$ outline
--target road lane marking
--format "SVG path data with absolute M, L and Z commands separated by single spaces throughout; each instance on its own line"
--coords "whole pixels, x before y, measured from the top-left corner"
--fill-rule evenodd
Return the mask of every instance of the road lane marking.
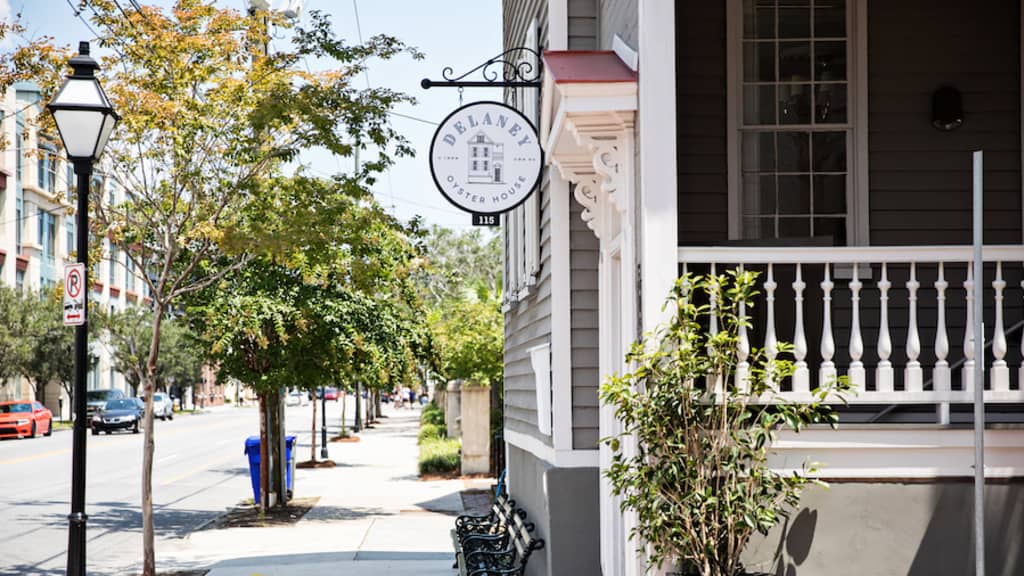
M 71 448 L 64 448 L 35 454 L 6 460 L 0 460 L 0 465 L 16 464 L 18 463 L 30 461 L 58 455 L 71 453 Z
M 174 454 L 157 460 L 154 462 L 158 464 L 164 462 L 180 457 L 180 454 Z

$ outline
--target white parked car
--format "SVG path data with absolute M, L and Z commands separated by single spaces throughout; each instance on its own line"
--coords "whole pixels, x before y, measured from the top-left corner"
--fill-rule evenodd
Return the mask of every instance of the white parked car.
M 154 417 L 159 418 L 162 420 L 173 420 L 173 401 L 166 393 L 158 392 L 153 395 L 153 403 Z
M 308 404 L 309 400 L 306 392 L 293 391 L 288 394 L 285 399 L 285 406 L 303 406 Z

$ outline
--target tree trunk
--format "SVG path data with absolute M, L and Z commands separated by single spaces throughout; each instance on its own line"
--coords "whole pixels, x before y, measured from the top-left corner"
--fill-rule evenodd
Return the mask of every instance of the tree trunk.
M 282 445 L 284 437 L 283 423 L 280 414 L 281 395 L 279 390 L 274 390 L 270 395 L 270 408 L 269 412 L 270 418 L 270 458 L 273 463 L 270 473 L 271 490 L 276 493 L 277 498 L 275 506 L 284 506 L 287 502 L 285 467 L 287 466 L 282 453 Z
M 343 390 L 339 394 L 341 401 L 341 430 L 339 436 L 343 437 L 347 436 L 347 430 L 345 422 L 346 422 L 346 414 L 347 392 Z
M 317 400 L 315 396 L 312 405 L 311 447 L 311 461 L 315 463 L 316 461 L 317 435 Z
M 152 502 L 152 478 L 154 447 L 154 425 L 153 400 L 163 314 L 163 308 L 158 302 L 153 308 L 152 335 L 147 365 L 146 377 L 143 383 L 145 400 L 145 408 L 143 420 L 143 430 L 144 434 L 143 447 L 142 492 L 143 548 L 143 576 L 156 576 L 155 559 L 154 524 Z
M 263 512 L 269 508 L 269 448 L 269 429 L 267 417 L 268 404 L 265 393 L 259 393 L 258 397 L 260 420 L 260 499 L 257 504 Z
M 382 413 L 382 402 L 381 395 L 379 390 L 374 392 L 375 402 L 374 400 L 375 410 L 375 415 L 379 417 Z

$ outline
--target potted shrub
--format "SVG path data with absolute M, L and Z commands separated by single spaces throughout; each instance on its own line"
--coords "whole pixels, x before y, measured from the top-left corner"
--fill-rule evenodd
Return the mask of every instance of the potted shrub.
M 686 576 L 737 576 L 745 573 L 739 558 L 753 532 L 767 533 L 787 510 L 797 505 L 802 489 L 815 481 L 815 465 L 805 462 L 802 472 L 780 475 L 767 466 L 770 447 L 780 429 L 798 430 L 812 423 L 838 424 L 838 415 L 824 400 L 839 401 L 848 387 L 844 378 L 818 387 L 811 402 L 788 402 L 779 388 L 793 372 L 793 361 L 785 359 L 792 346 L 778 343 L 778 355 L 751 349 L 739 386 L 736 382 L 740 326 L 750 329 L 747 314 L 754 302 L 756 273 L 735 271 L 726 276 L 682 277 L 676 284 L 666 306 L 672 307 L 671 321 L 633 346 L 627 356 L 630 373 L 610 378 L 601 388 L 601 401 L 613 408 L 623 430 L 620 435 L 601 439 L 612 450 L 612 463 L 605 473 L 615 494 L 622 498 L 622 509 L 635 512 L 637 522 L 630 538 L 644 548 L 650 567 L 676 562 Z M 621 441 L 630 436 L 635 442 Z

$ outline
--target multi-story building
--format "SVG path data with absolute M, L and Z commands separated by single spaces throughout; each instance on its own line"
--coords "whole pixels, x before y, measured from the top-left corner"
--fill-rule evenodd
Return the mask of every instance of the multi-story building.
M 55 287 L 63 278 L 64 265 L 74 261 L 75 217 L 72 194 L 75 180 L 71 165 L 61 156 L 59 139 L 41 132 L 34 121 L 43 109 L 38 88 L 32 84 L 22 82 L 12 86 L 4 96 L 2 128 L 7 144 L 0 162 L 0 283 L 32 292 Z M 104 259 L 91 271 L 92 287 L 90 299 L 99 306 L 114 310 L 148 301 L 148 286 L 124 254 L 104 239 L 103 248 Z M 87 389 L 115 388 L 131 393 L 124 376 L 114 369 L 108 344 L 101 340 L 91 342 L 91 354 L 98 359 L 88 374 Z M 71 405 L 60 385 L 48 385 L 42 401 L 56 414 L 67 417 Z M 32 398 L 34 388 L 22 378 L 17 377 L 0 385 L 0 399 Z M 99 171 L 92 184 L 103 189 L 102 199 L 116 204 L 122 192 Z

